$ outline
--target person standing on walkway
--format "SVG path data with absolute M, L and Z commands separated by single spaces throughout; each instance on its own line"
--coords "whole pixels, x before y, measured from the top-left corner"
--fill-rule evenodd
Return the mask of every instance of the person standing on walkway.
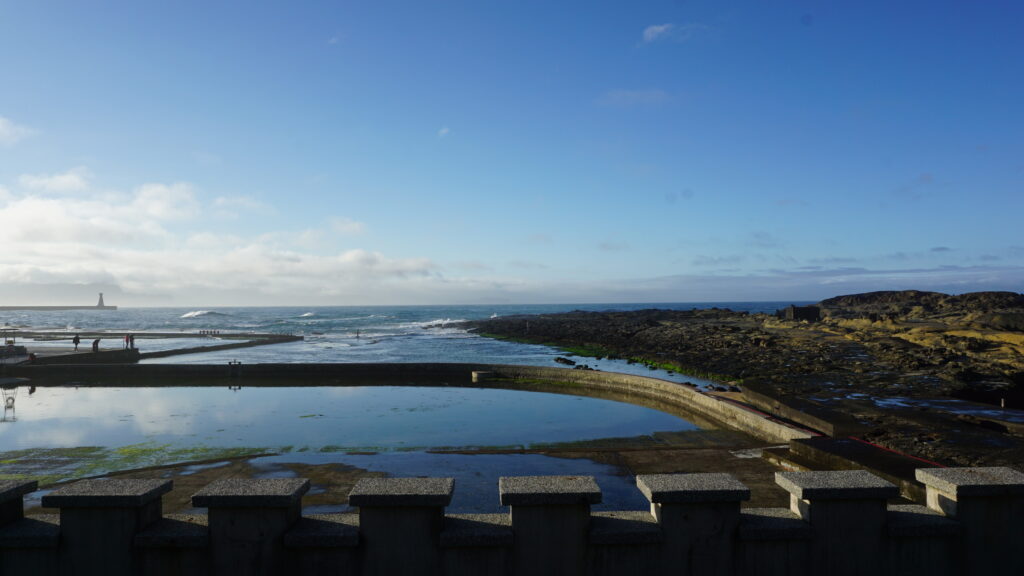
M 99 352 L 99 347 L 100 339 L 98 338 L 92 342 L 92 350 L 95 354 L 95 352 Z
M 74 344 L 74 349 L 77 353 L 78 347 L 81 341 L 79 334 L 75 334 L 75 335 L 72 340 L 73 346 Z
M 129 337 L 129 349 L 134 350 L 135 348 L 135 337 L 132 333 Z

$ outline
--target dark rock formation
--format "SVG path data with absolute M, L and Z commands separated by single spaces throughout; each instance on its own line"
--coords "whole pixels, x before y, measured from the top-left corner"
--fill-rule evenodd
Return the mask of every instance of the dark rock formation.
M 739 313 L 721 309 L 678 311 L 592 312 L 502 317 L 470 323 L 480 333 L 572 348 L 574 352 L 621 358 L 726 382 L 756 378 L 770 394 L 811 399 L 854 418 L 866 425 L 865 439 L 922 457 L 956 465 L 1001 464 L 1024 461 L 1024 444 L 1013 427 L 926 408 L 928 399 L 962 399 L 1024 409 L 1024 295 L 1008 292 L 985 292 L 957 295 L 917 291 L 892 291 L 840 296 L 819 302 L 823 317 L 817 322 L 791 322 L 768 315 Z

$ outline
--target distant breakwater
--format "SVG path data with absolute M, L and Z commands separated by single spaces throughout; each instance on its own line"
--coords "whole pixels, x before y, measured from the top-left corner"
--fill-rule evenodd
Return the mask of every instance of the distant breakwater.
M 95 310 L 114 311 L 119 308 L 116 306 L 101 306 L 92 305 L 88 306 L 0 306 L 0 311 L 60 311 L 83 310 Z

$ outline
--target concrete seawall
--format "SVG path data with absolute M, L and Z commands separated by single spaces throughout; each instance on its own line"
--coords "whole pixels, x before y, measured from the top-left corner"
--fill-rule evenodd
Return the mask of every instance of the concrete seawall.
M 204 346 L 199 346 L 141 353 L 138 359 L 148 359 L 168 357 L 181 355 L 237 349 L 291 342 L 302 341 L 305 337 L 293 335 L 260 335 L 252 340 Z
M 85 310 L 93 310 L 114 311 L 119 308 L 116 306 L 99 306 L 95 305 L 91 306 L 76 306 L 72 305 L 70 306 L 0 306 L 0 311 L 62 311 Z
M 60 514 L 24 518 L 23 497 L 36 489 L 35 482 L 0 481 L 0 574 L 107 576 L 178 575 L 543 576 L 683 575 L 696 576 L 783 575 L 816 576 L 1018 576 L 1024 572 L 1024 557 L 1018 549 L 1024 534 L 1024 474 L 1009 468 L 918 470 L 917 477 L 927 486 L 928 506 L 886 504 L 899 492 L 895 486 L 864 471 L 775 473 L 775 482 L 792 496 L 789 508 L 741 508 L 751 491 L 730 474 L 719 473 L 639 475 L 635 486 L 650 503 L 650 510 L 592 511 L 603 495 L 592 476 L 501 477 L 496 490 L 501 503 L 510 508 L 506 514 L 447 514 L 456 485 L 452 478 L 364 478 L 348 494 L 348 505 L 359 508 L 356 514 L 303 514 L 302 499 L 311 487 L 305 478 L 223 479 L 207 485 L 191 496 L 192 505 L 204 513 L 163 515 L 161 498 L 172 489 L 172 480 L 83 480 L 43 495 L 42 505 L 58 509 Z
M 616 395 L 615 399 L 659 408 L 668 406 L 679 412 L 699 415 L 767 441 L 783 443 L 793 439 L 814 437 L 814 433 L 787 424 L 769 416 L 680 384 L 654 378 L 607 372 L 531 366 L 457 363 L 353 363 L 349 364 L 284 364 L 222 365 L 108 365 L 16 366 L 7 368 L 8 375 L 31 378 L 35 385 L 65 384 L 73 381 L 79 386 L 161 386 L 182 385 L 185 378 L 189 386 L 217 386 L 232 385 L 255 386 L 299 386 L 438 385 L 521 389 L 543 387 L 544 391 L 578 395 Z M 488 375 L 482 382 L 473 382 L 473 372 Z

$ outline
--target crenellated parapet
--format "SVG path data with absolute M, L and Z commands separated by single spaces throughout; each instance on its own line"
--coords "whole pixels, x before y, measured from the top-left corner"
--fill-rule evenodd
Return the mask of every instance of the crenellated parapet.
M 730 575 L 1018 575 L 1024 573 L 1020 544 L 1024 541 L 1024 473 L 1008 468 L 919 469 L 917 478 L 928 487 L 928 506 L 892 504 L 899 492 L 894 485 L 863 471 L 777 473 L 776 482 L 791 494 L 790 508 L 741 509 L 740 503 L 750 497 L 749 489 L 727 473 L 638 475 L 637 488 L 650 500 L 650 510 L 594 511 L 590 507 L 601 502 L 601 491 L 591 476 L 501 477 L 497 495 L 508 514 L 445 514 L 456 486 L 451 478 L 367 478 L 356 484 L 348 498 L 357 513 L 302 515 L 302 497 L 311 487 L 306 479 L 233 479 L 214 482 L 193 495 L 192 504 L 207 513 L 162 515 L 162 496 L 172 488 L 169 480 L 83 480 L 43 495 L 43 505 L 59 509 L 59 515 L 24 517 L 23 497 L 37 488 L 34 482 L 0 481 L 0 575 L 271 575 L 616 575 L 621 574 Z

